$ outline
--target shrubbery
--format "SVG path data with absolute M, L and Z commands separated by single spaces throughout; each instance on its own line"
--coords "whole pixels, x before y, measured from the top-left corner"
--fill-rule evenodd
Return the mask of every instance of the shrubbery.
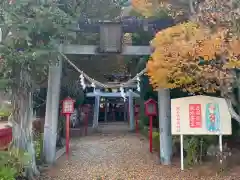
M 9 151 L 0 151 L 0 179 L 3 180 L 14 180 L 20 177 L 24 177 L 26 175 L 24 174 L 26 169 L 30 164 L 30 156 L 26 153 L 18 149 L 11 148 Z

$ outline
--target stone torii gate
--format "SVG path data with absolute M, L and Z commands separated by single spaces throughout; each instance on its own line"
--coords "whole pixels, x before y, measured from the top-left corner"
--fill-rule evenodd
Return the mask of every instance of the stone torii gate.
M 122 35 L 127 32 L 131 33 L 141 28 L 148 31 L 155 31 L 169 27 L 174 24 L 171 19 L 148 22 L 138 19 L 130 20 L 126 18 L 118 22 L 100 22 L 92 24 L 83 23 L 79 23 L 77 27 L 71 31 L 78 32 L 84 31 L 91 32 L 100 32 L 100 43 L 96 45 L 63 44 L 59 45 L 59 51 L 64 54 L 87 55 L 93 55 L 115 53 L 115 54 L 140 56 L 145 55 L 151 55 L 151 50 L 150 46 L 122 46 Z M 59 111 L 59 98 L 62 69 L 62 57 L 58 56 L 58 63 L 49 67 L 48 87 L 47 96 L 46 112 L 44 130 L 44 153 L 46 161 L 51 164 L 55 162 L 56 148 L 57 128 Z M 162 164 L 170 164 L 172 144 L 170 118 L 170 95 L 169 90 L 159 90 L 158 94 L 159 100 L 159 113 L 160 135 L 160 155 Z M 131 102 L 130 107 L 130 117 L 131 129 L 134 129 L 133 107 Z M 96 107 L 99 103 L 100 95 L 95 96 Z M 129 92 L 128 94 L 130 102 L 132 101 L 133 92 Z M 97 118 L 95 115 L 94 126 L 97 126 L 98 122 Z
M 100 92 L 99 90 L 95 90 L 95 92 L 91 93 L 87 93 L 86 97 L 95 97 L 94 115 L 93 124 L 93 128 L 99 127 L 98 126 L 99 108 L 100 102 L 100 98 L 103 97 L 122 97 L 120 92 Z M 129 100 L 129 107 L 130 129 L 132 132 L 135 128 L 134 117 L 134 108 L 133 99 L 135 98 L 139 98 L 140 96 L 140 95 L 130 90 L 126 93 L 126 98 L 130 99 Z

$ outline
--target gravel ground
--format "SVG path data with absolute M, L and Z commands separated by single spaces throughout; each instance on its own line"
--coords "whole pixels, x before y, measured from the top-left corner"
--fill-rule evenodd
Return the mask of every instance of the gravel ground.
M 104 179 L 105 180 L 193 180 L 202 179 L 211 180 L 209 179 L 218 180 L 240 180 L 240 177 L 231 177 L 227 176 L 223 177 L 198 177 L 189 171 L 181 172 L 179 165 L 170 167 L 160 165 L 156 154 L 150 154 L 148 151 L 148 141 L 144 138 L 133 133 L 127 133 L 127 126 L 119 123 L 112 125 L 102 125 L 100 128 L 102 133 L 95 134 L 90 136 L 80 138 L 80 139 L 71 141 L 71 149 L 72 153 L 69 160 L 67 161 L 65 156 L 63 156 L 57 161 L 56 165 L 46 172 L 39 180 L 96 180 Z

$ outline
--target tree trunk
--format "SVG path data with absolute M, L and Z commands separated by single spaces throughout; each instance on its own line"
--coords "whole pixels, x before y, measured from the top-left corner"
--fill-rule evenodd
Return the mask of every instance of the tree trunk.
M 27 152 L 30 157 L 31 162 L 29 166 L 26 170 L 27 176 L 31 177 L 34 175 L 39 175 L 39 172 L 36 165 L 35 152 L 33 141 L 32 123 L 33 117 L 33 103 L 31 89 L 31 80 L 29 74 L 25 71 L 19 68 L 15 68 L 14 71 L 15 83 L 13 86 L 12 90 L 12 94 L 13 112 L 11 122 L 12 120 L 13 138 L 12 145 L 16 148 L 24 151 Z
M 240 122 L 240 117 L 236 112 L 233 107 L 232 103 L 230 99 L 225 98 L 226 101 L 228 106 L 229 110 L 230 113 L 232 118 L 235 119 L 239 124 Z

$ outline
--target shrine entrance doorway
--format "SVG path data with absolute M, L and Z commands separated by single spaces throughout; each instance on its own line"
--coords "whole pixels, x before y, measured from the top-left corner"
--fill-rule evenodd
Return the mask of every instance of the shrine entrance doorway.
M 125 95 L 124 99 L 121 92 L 103 92 L 99 90 L 95 90 L 94 92 L 87 93 L 86 96 L 89 97 L 95 97 L 93 121 L 93 127 L 98 125 L 99 122 L 112 122 L 121 121 L 130 122 L 130 129 L 134 131 L 134 99 L 140 97 L 140 95 L 136 93 L 129 89 L 125 94 Z
M 127 113 L 128 111 L 127 106 L 127 102 L 125 101 L 121 98 L 102 98 L 100 99 L 99 122 L 108 122 L 123 121 L 127 121 Z

